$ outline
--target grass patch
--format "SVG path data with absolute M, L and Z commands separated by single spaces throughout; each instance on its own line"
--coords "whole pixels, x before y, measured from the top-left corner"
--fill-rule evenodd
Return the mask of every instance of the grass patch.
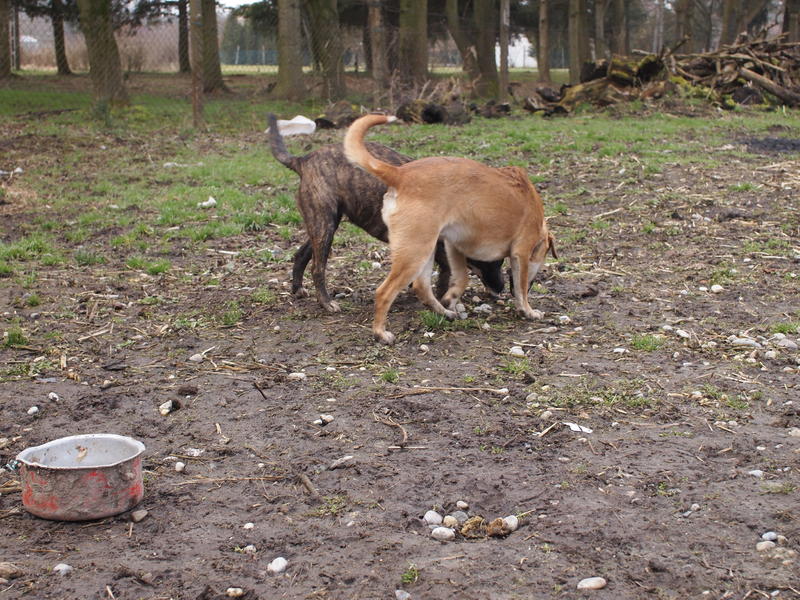
M 4 346 L 9 347 L 24 346 L 28 344 L 28 340 L 23 331 L 19 326 L 14 326 L 5 332 L 4 337 Z
M 800 322 L 788 321 L 790 322 L 785 322 L 775 323 L 770 326 L 768 330 L 772 333 L 793 334 L 797 334 L 800 330 Z
M 424 310 L 419 313 L 422 325 L 427 329 L 433 331 L 455 331 L 473 329 L 479 326 L 475 319 L 458 319 L 450 320 L 443 315 L 428 310 Z
M 661 336 L 649 334 L 635 335 L 631 341 L 631 347 L 637 351 L 652 352 L 658 350 L 663 346 L 666 340 Z

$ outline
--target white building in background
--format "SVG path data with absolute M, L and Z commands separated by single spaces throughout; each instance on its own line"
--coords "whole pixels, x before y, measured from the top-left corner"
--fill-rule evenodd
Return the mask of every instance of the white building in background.
M 529 55 L 532 43 L 524 35 L 512 38 L 508 51 L 508 58 L 509 68 L 535 68 L 538 66 L 535 58 Z M 496 62 L 499 66 L 500 60 L 500 48 L 499 44 L 495 47 Z

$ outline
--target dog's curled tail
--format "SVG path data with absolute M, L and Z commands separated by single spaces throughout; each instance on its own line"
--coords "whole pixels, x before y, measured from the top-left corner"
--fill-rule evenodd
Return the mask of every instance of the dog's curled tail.
M 366 131 L 373 126 L 395 121 L 397 117 L 375 114 L 371 114 L 360 118 L 351 124 L 346 133 L 344 140 L 344 150 L 346 158 L 352 163 L 359 166 L 380 179 L 390 187 L 394 187 L 398 176 L 398 167 L 380 160 L 370 154 L 364 142 Z
M 278 128 L 276 115 L 272 113 L 267 114 L 268 127 L 268 137 L 271 151 L 275 159 L 283 165 L 299 174 L 298 158 L 290 154 L 285 145 L 283 137 Z

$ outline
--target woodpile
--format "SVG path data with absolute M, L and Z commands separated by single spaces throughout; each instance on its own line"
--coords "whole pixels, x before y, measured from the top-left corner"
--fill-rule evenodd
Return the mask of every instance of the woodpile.
M 547 87 L 537 87 L 533 93 L 524 99 L 524 108 L 532 112 L 542 111 L 546 114 L 571 111 L 583 103 L 606 106 L 632 100 L 659 98 L 670 92 L 681 91 L 687 96 L 706 97 L 719 106 L 731 108 L 736 104 L 776 104 L 794 107 L 800 106 L 800 43 L 787 43 L 778 38 L 748 41 L 744 38 L 715 52 L 681 55 L 668 52 L 662 55 L 649 54 L 632 58 L 619 57 L 585 64 L 580 83 L 572 86 L 563 86 L 559 92 Z

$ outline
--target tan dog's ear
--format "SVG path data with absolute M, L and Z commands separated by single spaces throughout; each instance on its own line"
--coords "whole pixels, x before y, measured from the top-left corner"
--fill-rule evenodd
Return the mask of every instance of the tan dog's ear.
M 557 250 L 556 252 L 554 237 L 551 233 L 548 233 L 548 241 L 549 249 L 552 255 L 555 259 L 558 259 Z

